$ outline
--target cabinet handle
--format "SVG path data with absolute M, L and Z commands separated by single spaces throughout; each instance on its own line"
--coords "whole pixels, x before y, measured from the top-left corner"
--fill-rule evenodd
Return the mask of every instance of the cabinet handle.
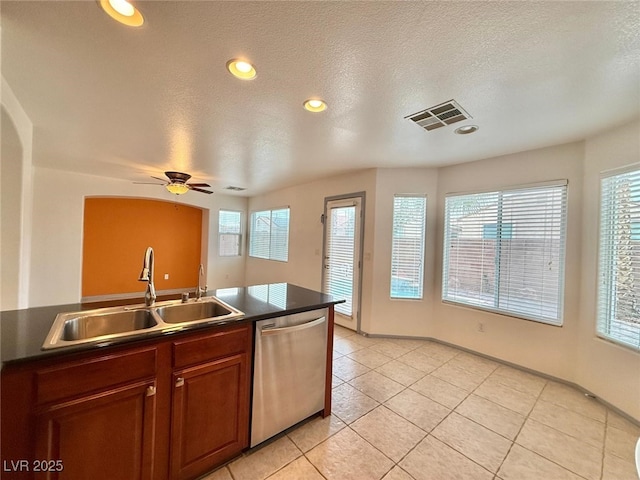
M 154 386 L 148 386 L 146 390 L 146 395 L 147 397 L 154 396 L 156 393 L 156 387 Z
M 176 380 L 176 382 L 175 386 L 178 387 L 182 387 L 184 384 L 184 378 L 180 377 L 179 376 Z

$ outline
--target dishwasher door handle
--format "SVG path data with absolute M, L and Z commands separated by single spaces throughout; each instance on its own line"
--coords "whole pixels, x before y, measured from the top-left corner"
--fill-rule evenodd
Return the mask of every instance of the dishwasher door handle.
M 276 328 L 267 326 L 260 328 L 261 336 L 265 336 L 285 334 L 302 330 L 314 327 L 323 323 L 326 321 L 326 317 L 324 316 L 305 323 L 288 327 L 280 327 Z

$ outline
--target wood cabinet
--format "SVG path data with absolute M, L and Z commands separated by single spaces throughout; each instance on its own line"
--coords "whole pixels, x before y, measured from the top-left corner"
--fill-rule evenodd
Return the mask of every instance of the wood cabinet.
M 5 366 L 2 371 L 2 479 L 99 480 L 127 479 L 156 480 L 195 478 L 235 456 L 248 446 L 249 390 L 251 370 L 252 329 L 250 324 L 240 324 L 139 343 L 135 346 L 117 347 L 50 359 Z M 61 461 L 62 471 L 53 464 L 50 472 L 34 472 L 34 465 L 43 460 Z
M 155 415 L 155 390 L 154 381 L 131 384 L 71 400 L 48 405 L 37 413 L 35 459 L 60 459 L 61 472 L 50 472 L 47 478 L 71 480 L 111 480 L 117 478 L 136 480 L 152 480 Z
M 234 457 L 248 446 L 249 418 L 249 396 L 251 337 L 243 330 L 236 329 L 174 343 L 174 354 L 173 391 L 171 433 L 171 478 L 183 480 L 195 477 Z

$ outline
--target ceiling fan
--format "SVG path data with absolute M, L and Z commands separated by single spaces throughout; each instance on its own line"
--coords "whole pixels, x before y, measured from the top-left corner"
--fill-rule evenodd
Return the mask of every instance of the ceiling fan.
M 162 184 L 143 182 L 133 182 L 139 184 L 148 184 L 163 185 L 169 192 L 177 195 L 181 195 L 186 193 L 190 190 L 208 194 L 212 194 L 213 192 L 200 187 L 212 187 L 208 184 L 204 183 L 186 183 L 192 176 L 184 172 L 166 171 L 165 174 L 169 181 L 167 182 L 165 179 L 153 176 L 150 177 L 163 182 Z

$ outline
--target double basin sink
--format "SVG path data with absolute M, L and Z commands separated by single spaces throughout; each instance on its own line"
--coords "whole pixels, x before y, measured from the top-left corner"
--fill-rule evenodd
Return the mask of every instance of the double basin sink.
M 244 317 L 244 313 L 214 297 L 204 297 L 197 300 L 193 299 L 183 302 L 179 300 L 158 302 L 151 306 L 138 305 L 104 308 L 75 312 L 61 313 L 57 315 L 42 347 L 44 350 L 90 343 L 111 343 L 116 339 L 142 336 L 154 332 L 167 332 L 178 331 L 197 324 L 209 324 L 224 323 Z

